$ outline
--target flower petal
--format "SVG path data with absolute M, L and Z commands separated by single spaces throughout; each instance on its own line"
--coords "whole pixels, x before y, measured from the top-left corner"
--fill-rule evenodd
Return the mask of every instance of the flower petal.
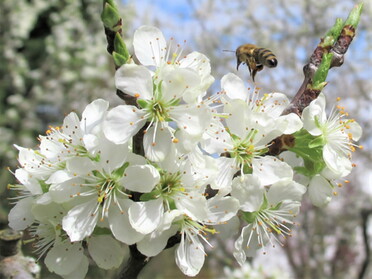
M 324 207 L 326 205 L 330 202 L 332 198 L 333 190 L 330 183 L 322 176 L 320 175 L 315 175 L 311 180 L 308 187 L 308 191 L 311 202 L 316 206 L 320 207 Z
M 111 141 L 117 144 L 121 144 L 126 142 L 138 132 L 143 126 L 146 122 L 146 119 L 144 118 L 145 112 L 138 109 L 134 106 L 125 105 L 121 105 L 116 107 L 109 111 L 103 125 L 104 129 L 104 133 L 107 138 Z
M 87 202 L 78 205 L 71 209 L 63 219 L 62 224 L 63 228 L 69 236 L 72 242 L 77 241 L 81 241 L 86 237 L 91 235 L 97 223 L 98 219 L 98 213 L 96 212 L 98 204 L 96 200 L 94 199 Z
M 165 59 L 166 51 L 166 42 L 164 37 L 162 33 L 158 28 L 151 26 L 142 26 L 136 30 L 134 34 L 133 43 L 134 49 L 136 56 L 142 65 L 149 66 L 160 66 Z
M 128 211 L 130 207 L 134 202 L 128 199 L 118 199 L 117 202 L 121 209 L 119 207 L 113 206 L 109 208 L 108 218 L 109 222 L 109 226 L 115 238 L 120 241 L 126 244 L 131 245 L 137 242 L 145 236 L 133 229 L 129 221 Z
M 88 239 L 88 247 L 89 253 L 95 262 L 97 263 L 98 267 L 105 269 L 110 269 L 119 267 L 122 262 L 124 257 L 125 251 L 118 241 L 108 235 L 97 235 L 99 236 L 94 236 Z
M 31 197 L 30 197 L 19 200 L 16 204 L 10 211 L 8 216 L 9 224 L 10 227 L 15 230 L 23 230 L 30 226 L 34 221 L 34 217 L 31 211 L 34 199 Z
M 176 263 L 180 269 L 185 275 L 190 276 L 195 276 L 198 274 L 204 263 L 205 257 L 205 253 L 203 249 L 199 248 L 203 246 L 199 243 L 195 243 L 183 237 L 179 245 L 176 250 Z
M 232 73 L 231 73 L 224 75 L 221 80 L 221 89 L 225 91 L 227 96 L 232 99 L 239 99 L 245 101 L 250 97 L 250 94 L 246 86 L 245 86 L 243 81 L 236 75 Z
M 155 185 L 159 183 L 160 179 L 160 175 L 157 169 L 150 165 L 136 165 L 132 166 L 128 166 L 125 170 L 124 178 L 123 176 L 120 182 L 125 188 L 134 191 L 144 193 L 151 192 Z
M 93 130 L 97 128 L 96 127 L 100 125 L 104 117 L 109 106 L 109 102 L 105 100 L 102 99 L 98 99 L 87 105 L 82 114 L 81 127 L 82 130 L 86 133 L 93 133 Z
M 170 151 L 169 145 L 172 144 L 172 135 L 170 131 L 167 127 L 159 127 L 159 125 L 156 130 L 154 126 L 152 126 L 149 128 L 144 136 L 144 140 L 143 143 L 146 157 L 150 160 L 155 162 L 159 162 L 164 160 L 168 155 Z
M 157 200 L 152 200 L 145 202 L 136 202 L 131 205 L 128 212 L 129 216 L 129 220 L 133 228 L 139 232 L 143 234 L 148 234 L 154 231 L 159 225 L 164 213 L 163 200 L 161 199 L 155 199 Z
M 192 136 L 196 137 L 201 136 L 205 129 L 209 124 L 212 118 L 212 114 L 210 109 L 207 105 L 180 105 L 176 107 L 172 107 L 170 114 L 171 118 L 177 122 L 178 127 L 186 133 Z
M 266 156 L 261 158 L 253 159 L 252 163 L 253 173 L 255 175 L 257 175 L 261 182 L 262 186 L 270 185 L 278 181 L 288 179 L 292 180 L 293 176 L 293 171 L 291 167 L 286 163 L 281 161 L 275 157 L 271 156 Z
M 54 246 L 51 249 L 48 253 L 44 261 L 49 270 L 56 273 L 60 275 L 67 275 L 79 268 L 80 264 L 85 256 L 83 247 L 82 247 L 81 243 L 75 243 L 65 242 Z
M 293 181 L 279 181 L 271 186 L 267 194 L 268 202 L 269 202 L 269 206 L 274 207 L 279 203 L 286 200 L 297 201 L 301 201 L 303 194 L 308 190 L 305 186 L 300 184 Z
M 153 95 L 153 86 L 151 73 L 146 67 L 134 64 L 125 64 L 116 71 L 115 76 L 115 80 L 116 88 L 129 95 L 141 99 L 150 100 Z
M 258 177 L 250 174 L 246 174 L 245 176 L 239 177 L 234 178 L 232 185 L 231 196 L 239 200 L 241 209 L 246 212 L 253 212 L 259 210 L 263 202 L 263 196 L 265 191 L 260 182 Z

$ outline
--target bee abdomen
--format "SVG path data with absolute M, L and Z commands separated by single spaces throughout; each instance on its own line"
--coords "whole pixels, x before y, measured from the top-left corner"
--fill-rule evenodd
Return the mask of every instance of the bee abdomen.
M 277 60 L 275 55 L 269 50 L 265 48 L 257 48 L 255 51 L 257 59 L 259 63 L 270 68 L 276 67 L 277 65 Z

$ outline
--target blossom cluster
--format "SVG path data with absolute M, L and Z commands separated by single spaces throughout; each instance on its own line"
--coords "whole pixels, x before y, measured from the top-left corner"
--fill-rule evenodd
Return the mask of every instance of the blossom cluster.
M 84 278 L 90 264 L 83 247 L 100 268 L 117 268 L 124 258 L 123 245 L 134 245 L 143 255 L 154 257 L 167 247 L 168 239 L 179 234 L 180 240 L 175 253 L 176 264 L 185 275 L 194 276 L 201 270 L 205 259 L 205 245 L 211 245 L 207 235 L 216 233 L 221 225 L 240 232 L 234 246 L 234 256 L 242 267 L 248 257 L 254 256 L 257 250 L 264 250 L 267 244 L 281 244 L 291 233 L 294 217 L 298 214 L 303 196 L 306 192 L 315 206 L 325 206 L 330 200 L 337 181 L 350 173 L 352 167 L 351 154 L 355 149 L 353 142 L 361 137 L 361 128 L 353 119 L 343 119 L 346 115 L 341 109 L 334 109 L 328 118 L 325 108 L 325 98 L 322 94 L 305 109 L 301 117 L 295 114 L 282 114 L 290 102 L 283 93 L 270 93 L 260 96 L 258 90 L 247 89 L 242 80 L 232 72 L 221 78 L 221 92 L 207 96 L 207 90 L 213 82 L 209 58 L 195 51 L 185 56 L 178 45 L 175 51 L 171 41 L 167 44 L 161 31 L 154 27 L 142 26 L 135 32 L 133 41 L 134 51 L 140 65 L 132 61 L 120 67 L 115 74 L 116 88 L 137 99 L 137 106 L 122 105 L 109 109 L 109 103 L 102 99 L 95 100 L 84 109 L 81 119 L 73 112 L 66 116 L 61 127 L 51 127 L 46 136 L 39 136 L 40 144 L 36 151 L 18 146 L 20 167 L 14 173 L 20 184 L 9 186 L 21 193 L 9 215 L 9 225 L 16 230 L 29 229 L 35 240 L 35 246 L 40 255 L 45 255 L 45 263 L 49 269 L 65 278 Z M 275 138 L 284 135 L 292 135 L 295 144 L 279 157 L 268 155 L 269 148 Z M 142 155 L 135 152 L 133 137 L 139 134 L 144 151 Z M 240 223 L 239 227 L 228 225 Z

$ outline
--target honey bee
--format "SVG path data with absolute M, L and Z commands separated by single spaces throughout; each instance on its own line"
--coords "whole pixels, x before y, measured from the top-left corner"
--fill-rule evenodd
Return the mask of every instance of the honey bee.
M 251 76 L 253 81 L 257 72 L 262 70 L 266 66 L 270 68 L 276 67 L 278 62 L 275 55 L 269 50 L 265 48 L 262 48 L 252 44 L 245 44 L 240 46 L 236 49 L 237 65 L 237 71 L 240 64 L 245 63 L 248 67 Z

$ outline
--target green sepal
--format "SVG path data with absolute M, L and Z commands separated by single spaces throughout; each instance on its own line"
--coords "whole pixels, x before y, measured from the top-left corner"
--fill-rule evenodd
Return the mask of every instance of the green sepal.
M 129 165 L 129 163 L 127 162 L 125 163 L 121 166 L 121 167 L 117 169 L 113 172 L 113 176 L 119 179 L 123 177 L 124 176 L 124 172 L 125 170 Z
M 241 215 L 244 220 L 248 223 L 253 223 L 257 217 L 258 212 L 241 212 Z
M 125 64 L 128 60 L 130 55 L 127 49 L 126 45 L 119 32 L 116 32 L 114 40 L 114 51 L 124 57 L 125 61 Z
M 161 193 L 161 190 L 160 190 L 156 188 L 154 190 L 148 193 L 143 193 L 140 198 L 140 201 L 147 201 L 155 199 L 159 197 Z
M 108 3 L 105 3 L 103 10 L 101 14 L 101 19 L 105 27 L 110 29 L 111 30 L 116 32 L 117 31 L 121 28 L 121 27 L 122 26 L 117 24 L 119 23 L 121 18 L 116 7 L 113 6 Z
M 40 180 L 38 181 L 39 183 L 43 193 L 45 193 L 49 191 L 50 185 L 51 184 L 47 184 L 44 180 Z
M 312 148 L 323 147 L 325 143 L 324 141 L 324 138 L 321 136 L 319 136 L 309 142 L 308 146 L 310 147 L 308 148 L 314 149 Z
M 279 210 L 282 205 L 283 202 L 279 202 L 276 206 L 269 208 L 272 210 Z
M 180 104 L 181 100 L 180 98 L 178 99 L 174 99 L 174 100 L 170 102 L 169 106 L 178 106 Z
M 317 71 L 315 72 L 312 85 L 312 89 L 318 90 L 322 90 L 325 86 L 327 84 L 325 81 L 327 77 L 330 66 L 332 61 L 333 53 L 326 53 L 328 54 L 323 54 L 322 60 Z
M 324 47 L 331 46 L 333 45 L 340 35 L 344 24 L 342 19 L 341 18 L 337 18 L 335 23 L 333 27 L 327 32 L 323 39 L 322 43 L 320 43 L 320 46 Z
M 250 165 L 246 164 L 243 166 L 243 170 L 244 174 L 252 174 L 253 170 L 253 169 Z
M 363 7 L 363 3 L 361 3 L 359 4 L 354 6 L 354 8 L 353 8 L 345 22 L 344 26 L 350 25 L 354 27 L 354 28 L 358 28 L 357 27 L 359 23 L 361 14 Z
M 118 52 L 113 51 L 112 54 L 112 56 L 114 60 L 115 65 L 119 67 L 127 63 L 128 58 L 124 57 L 126 56 L 121 56 L 123 55 L 116 53 Z
M 263 202 L 259 210 L 262 211 L 260 210 L 264 210 L 268 208 L 269 204 L 267 198 L 266 193 L 264 193 L 263 198 Z
M 148 102 L 146 100 L 142 99 L 137 99 L 137 104 L 143 109 L 147 107 L 148 106 Z
M 93 232 L 93 235 L 112 235 L 111 230 L 108 228 L 100 227 L 96 226 Z

